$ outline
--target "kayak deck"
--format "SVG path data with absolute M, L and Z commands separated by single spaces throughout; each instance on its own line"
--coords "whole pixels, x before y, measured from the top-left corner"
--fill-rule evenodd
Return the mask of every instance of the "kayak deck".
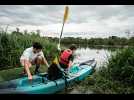
M 62 90 L 66 87 L 65 80 L 64 78 L 61 78 L 54 81 L 51 81 L 47 79 L 47 74 L 43 73 L 42 75 L 35 75 L 33 76 L 33 80 L 30 82 L 27 77 L 25 77 L 13 80 L 0 85 L 0 93 L 15 93 L 32 94 L 50 94 L 55 93 Z M 72 67 L 72 71 L 69 76 L 66 80 L 68 84 L 73 84 L 74 82 L 83 80 L 84 78 L 91 74 L 93 69 L 96 65 L 96 62 L 93 62 L 93 63 L 89 65 L 85 64 L 83 64 L 79 66 Z

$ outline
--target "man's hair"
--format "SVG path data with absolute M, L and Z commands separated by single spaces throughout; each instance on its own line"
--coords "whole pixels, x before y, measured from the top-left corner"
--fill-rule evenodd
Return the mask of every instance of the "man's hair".
M 42 49 L 43 48 L 41 44 L 37 42 L 34 42 L 33 44 L 33 48 L 40 49 Z
M 77 48 L 75 44 L 72 44 L 69 48 L 69 49 L 74 50 L 78 49 Z

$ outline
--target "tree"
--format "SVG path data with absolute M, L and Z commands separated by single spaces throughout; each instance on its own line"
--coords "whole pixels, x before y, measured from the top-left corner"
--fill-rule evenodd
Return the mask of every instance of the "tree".
M 39 29 L 37 30 L 36 31 L 38 36 L 40 36 L 41 31 Z
M 130 34 L 131 34 L 130 30 L 126 30 L 125 32 L 128 38 L 130 38 Z
M 37 34 L 40 34 L 42 32 L 39 30 L 40 29 L 36 30 Z
M 19 28 L 17 26 L 16 31 L 18 34 L 19 32 Z
M 27 34 L 29 32 L 26 30 L 24 30 L 24 34 Z

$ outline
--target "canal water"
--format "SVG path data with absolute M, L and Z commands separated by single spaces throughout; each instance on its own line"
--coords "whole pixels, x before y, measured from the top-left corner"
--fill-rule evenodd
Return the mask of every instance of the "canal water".
M 101 67 L 101 65 L 105 63 L 107 61 L 108 57 L 110 57 L 111 52 L 114 52 L 106 49 L 97 49 L 83 48 L 79 48 L 75 53 L 76 56 L 74 60 L 74 63 L 78 63 L 83 62 L 90 59 L 95 59 L 97 62 L 96 70 L 97 69 L 100 67 Z

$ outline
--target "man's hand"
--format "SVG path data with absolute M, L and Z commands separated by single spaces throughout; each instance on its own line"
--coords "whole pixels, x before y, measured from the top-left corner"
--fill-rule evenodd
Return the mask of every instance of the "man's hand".
M 28 79 L 31 80 L 33 79 L 31 74 L 29 77 L 28 75 Z
M 72 66 L 73 62 L 71 61 L 69 61 L 68 69 L 69 68 Z
M 47 66 L 49 69 L 49 64 L 47 62 Z
M 33 75 L 29 76 L 28 77 L 29 82 L 32 86 L 32 78 L 33 80 L 32 76 Z
M 58 44 L 57 47 L 58 50 L 61 51 L 60 44 Z

